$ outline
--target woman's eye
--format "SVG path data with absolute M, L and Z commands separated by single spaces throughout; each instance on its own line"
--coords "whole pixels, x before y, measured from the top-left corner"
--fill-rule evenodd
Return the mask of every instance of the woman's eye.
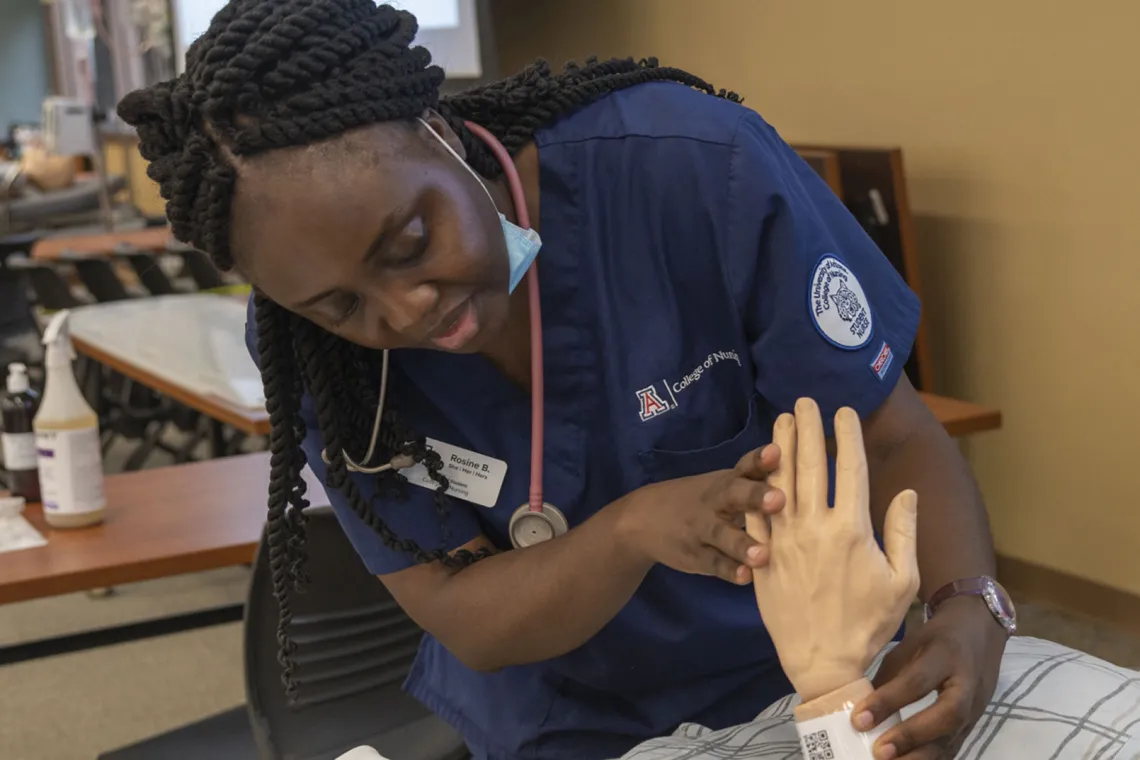
M 401 233 L 394 247 L 396 251 L 390 266 L 402 267 L 411 266 L 419 262 L 427 250 L 429 238 L 427 228 L 421 217 L 416 217 L 405 228 Z
M 332 326 L 337 327 L 341 326 L 351 318 L 358 310 L 362 300 L 357 296 L 351 296 L 341 308 L 339 316 L 332 320 Z

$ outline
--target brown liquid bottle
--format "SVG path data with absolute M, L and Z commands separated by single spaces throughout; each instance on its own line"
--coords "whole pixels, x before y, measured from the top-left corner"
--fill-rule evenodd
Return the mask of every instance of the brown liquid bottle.
M 8 366 L 7 393 L 0 397 L 0 445 L 11 494 L 23 497 L 29 502 L 39 502 L 41 497 L 37 459 L 37 451 L 33 422 L 37 409 L 37 396 L 30 388 L 26 367 L 18 362 Z

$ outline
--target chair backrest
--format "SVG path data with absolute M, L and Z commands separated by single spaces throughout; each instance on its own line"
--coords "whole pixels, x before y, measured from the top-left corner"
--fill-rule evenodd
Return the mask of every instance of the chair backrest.
M 175 294 L 177 290 L 160 266 L 158 259 L 155 255 L 137 251 L 122 254 L 127 260 L 143 285 L 149 293 L 156 296 Z
M 319 511 L 309 516 L 305 567 L 311 581 L 303 593 L 294 593 L 291 599 L 294 678 L 299 688 L 298 705 L 289 707 L 281 679 L 283 670 L 277 659 L 278 607 L 273 597 L 266 539 L 264 535 L 254 566 L 245 623 L 245 654 L 247 694 L 252 723 L 262 758 L 333 758 L 357 745 L 373 743 L 372 738 L 432 717 L 425 708 L 401 690 L 416 654 L 423 632 L 402 610 L 380 582 L 366 570 L 332 513 Z M 442 760 L 453 755 L 457 736 L 450 755 L 429 756 L 423 760 Z M 451 731 L 441 721 L 435 733 Z
M 48 311 L 74 308 L 83 304 L 74 294 L 64 277 L 51 265 L 37 262 L 21 257 L 10 257 L 7 266 L 12 270 L 24 274 L 31 285 L 35 299 L 35 306 Z
M 208 290 L 225 286 L 225 281 L 207 254 L 196 249 L 185 249 L 177 251 L 183 258 L 191 276 L 200 290 Z
M 95 299 L 100 302 L 109 302 L 126 300 L 132 297 L 116 274 L 110 262 L 104 258 L 86 257 L 76 257 L 70 260 L 74 266 L 80 280 Z

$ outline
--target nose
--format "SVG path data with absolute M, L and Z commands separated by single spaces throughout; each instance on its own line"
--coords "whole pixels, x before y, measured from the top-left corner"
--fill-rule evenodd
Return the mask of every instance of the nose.
M 393 282 L 381 287 L 376 296 L 381 307 L 380 312 L 381 318 L 390 330 L 407 339 L 417 341 L 424 337 L 424 331 L 430 326 L 429 319 L 437 310 L 440 297 L 439 290 L 434 284 L 426 282 L 408 282 Z

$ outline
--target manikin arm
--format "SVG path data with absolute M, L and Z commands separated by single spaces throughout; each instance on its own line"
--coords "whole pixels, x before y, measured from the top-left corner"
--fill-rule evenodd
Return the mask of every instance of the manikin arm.
M 754 586 L 761 615 L 774 643 L 784 671 L 804 702 L 795 712 L 805 758 L 821 756 L 825 742 L 836 760 L 868 760 L 875 737 L 894 723 L 889 721 L 869 734 L 857 734 L 850 724 L 850 707 L 873 690 L 863 674 L 900 625 L 920 585 L 916 554 L 917 498 L 913 491 L 900 492 L 887 511 L 884 534 L 885 554 L 876 544 L 871 522 L 866 456 L 858 417 L 852 409 L 840 409 L 835 418 L 837 457 L 834 507 L 827 504 L 828 476 L 826 444 L 820 411 L 812 400 L 800 399 L 793 415 L 784 414 L 775 423 L 774 440 L 782 452 L 779 466 L 768 480 L 786 495 L 785 509 L 769 518 L 748 514 L 747 527 L 753 538 L 769 547 L 770 564 L 754 571 Z

